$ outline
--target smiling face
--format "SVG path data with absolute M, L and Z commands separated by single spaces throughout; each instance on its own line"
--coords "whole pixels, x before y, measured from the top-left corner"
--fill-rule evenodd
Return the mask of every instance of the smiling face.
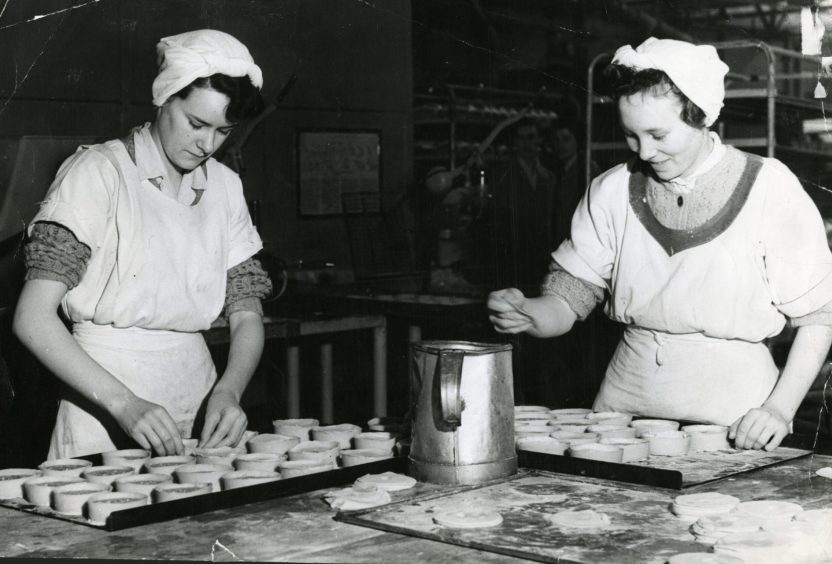
M 228 96 L 210 88 L 192 88 L 186 98 L 171 97 L 159 110 L 152 129 L 153 136 L 162 153 L 172 167 L 182 174 L 189 172 L 199 166 L 219 148 L 231 132 L 235 124 L 228 122 L 225 115 L 229 100 Z
M 621 122 L 629 148 L 638 154 L 640 159 L 650 164 L 658 178 L 666 181 L 691 173 L 707 158 L 710 146 L 707 128 L 697 128 L 686 123 L 681 119 L 682 104 L 678 97 L 672 94 L 656 94 L 646 91 L 620 98 L 618 103 Z

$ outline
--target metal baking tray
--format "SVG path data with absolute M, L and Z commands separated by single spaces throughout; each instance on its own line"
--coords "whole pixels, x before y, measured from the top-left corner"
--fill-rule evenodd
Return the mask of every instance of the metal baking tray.
M 518 463 L 520 467 L 550 471 L 579 476 L 605 479 L 648 486 L 679 490 L 723 479 L 728 477 L 778 464 L 810 455 L 812 450 L 781 447 L 770 452 L 762 451 L 720 451 L 697 453 L 682 457 L 651 457 L 647 460 L 630 463 L 615 463 L 518 450 Z
M 0 506 L 25 512 L 109 531 L 113 531 L 190 516 L 227 508 L 310 492 L 320 489 L 337 487 L 350 484 L 363 475 L 381 473 L 388 471 L 399 472 L 407 472 L 407 458 L 392 458 L 360 465 L 339 468 L 334 470 L 217 492 L 117 511 L 110 514 L 103 525 L 95 524 L 83 517 L 60 514 L 50 509 L 33 505 L 23 500 L 0 500 Z M 96 464 L 100 464 L 100 455 L 80 457 L 89 460 Z

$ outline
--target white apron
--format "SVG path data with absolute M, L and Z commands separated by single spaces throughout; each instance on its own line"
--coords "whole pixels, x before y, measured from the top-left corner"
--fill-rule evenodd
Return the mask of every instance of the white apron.
M 73 335 L 84 350 L 97 362 L 141 398 L 164 407 L 174 420 L 182 437 L 190 437 L 197 411 L 216 380 L 216 370 L 202 334 L 132 328 L 119 329 L 86 322 L 73 325 Z M 71 392 L 60 404 L 52 436 L 48 459 L 65 458 L 135 446 L 107 413 L 97 413 L 95 406 Z
M 94 253 L 81 284 L 66 295 L 64 307 L 76 321 L 72 331 L 79 345 L 96 361 L 140 397 L 164 407 L 173 418 L 184 438 L 190 436 L 196 413 L 217 378 L 207 345 L 198 329 L 208 327 L 223 305 L 229 248 L 227 192 L 222 185 L 222 174 L 209 174 L 214 183 L 197 206 L 185 206 L 163 194 L 148 181 L 140 179 L 135 165 L 120 142 L 109 142 L 106 149 L 96 148 L 118 168 L 122 183 L 111 195 L 115 210 L 102 245 Z M 94 406 L 69 390 L 61 402 L 49 452 L 49 459 L 76 456 L 135 446 L 107 413 L 99 413 Z M 46 205 L 36 220 L 51 219 L 75 227 L 58 188 L 54 206 Z M 79 322 L 76 313 L 86 308 L 93 314 Z
M 730 426 L 737 419 L 764 402 L 777 382 L 778 369 L 764 343 L 710 338 L 700 334 L 677 335 L 631 326 L 626 330 L 611 360 L 593 407 L 594 411 L 615 411 L 661 418 L 698 421 Z

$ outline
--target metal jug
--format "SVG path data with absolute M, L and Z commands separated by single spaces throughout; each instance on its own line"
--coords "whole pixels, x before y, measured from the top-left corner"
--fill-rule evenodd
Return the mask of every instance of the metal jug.
M 411 344 L 411 394 L 415 404 L 412 411 L 412 441 L 410 451 L 410 473 L 419 480 L 447 484 L 474 484 L 514 474 L 518 468 L 514 440 L 514 410 L 511 345 L 478 343 L 462 341 L 423 341 Z

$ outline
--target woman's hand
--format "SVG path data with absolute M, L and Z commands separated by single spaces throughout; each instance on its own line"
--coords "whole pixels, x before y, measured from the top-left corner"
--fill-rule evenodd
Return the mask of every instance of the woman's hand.
M 762 407 L 750 409 L 746 415 L 736 420 L 729 429 L 728 438 L 733 440 L 735 447 L 742 449 L 764 449 L 768 451 L 775 449 L 790 432 L 788 421 L 773 409 L 764 405 Z
M 490 312 L 489 319 L 498 333 L 514 334 L 524 332 L 534 327 L 534 321 L 531 315 L 525 309 L 527 299 L 519 289 L 509 288 L 493 292 L 489 295 L 487 306 Z
M 227 390 L 215 389 L 208 401 L 204 425 L 202 430 L 199 444 L 199 448 L 208 448 L 226 446 L 237 446 L 247 426 L 247 418 L 234 394 Z
M 161 406 L 134 396 L 123 405 L 111 411 L 112 415 L 127 434 L 145 449 L 152 450 L 159 456 L 181 454 L 184 450 L 179 430 L 175 422 L 165 409 Z

